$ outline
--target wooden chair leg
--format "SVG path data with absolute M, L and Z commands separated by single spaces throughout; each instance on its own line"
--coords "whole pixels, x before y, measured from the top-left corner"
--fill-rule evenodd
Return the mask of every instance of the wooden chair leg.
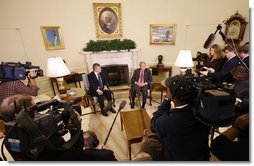
M 123 122 L 122 117 L 120 117 L 121 125 L 121 129 L 123 132 Z
M 131 161 L 132 160 L 131 157 L 131 143 L 132 142 L 128 141 L 129 154 L 129 160 Z

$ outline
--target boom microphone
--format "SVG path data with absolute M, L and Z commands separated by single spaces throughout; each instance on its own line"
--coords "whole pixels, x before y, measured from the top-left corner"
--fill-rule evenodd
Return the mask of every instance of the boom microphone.
M 111 132 L 116 119 L 120 111 L 125 107 L 126 103 L 126 102 L 124 99 L 120 104 L 118 111 L 115 117 L 110 129 L 108 134 L 103 144 L 104 145 L 106 145 L 107 142 L 110 134 Z
M 124 108 L 126 104 L 126 100 L 123 100 L 120 104 L 118 111 L 119 112 Z
M 205 49 L 208 49 L 211 45 L 213 42 L 215 38 L 216 33 L 220 30 L 221 30 L 222 26 L 219 24 L 217 27 L 216 31 L 214 33 L 210 34 L 207 40 L 206 41 L 203 46 Z
M 207 49 L 210 47 L 213 42 L 215 38 L 215 36 L 212 32 L 212 34 L 210 34 L 208 38 L 204 44 L 203 46 L 206 50 Z

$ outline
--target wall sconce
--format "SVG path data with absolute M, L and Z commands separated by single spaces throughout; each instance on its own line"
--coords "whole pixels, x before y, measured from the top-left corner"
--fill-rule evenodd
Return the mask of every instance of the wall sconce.
M 53 57 L 48 59 L 47 70 L 47 77 L 56 78 L 58 86 L 59 92 L 61 94 L 65 94 L 66 92 L 66 88 L 64 87 L 64 83 L 63 76 L 70 74 L 70 72 L 66 65 L 61 57 Z
M 180 50 L 176 60 L 175 62 L 175 66 L 181 67 L 180 68 L 180 74 L 183 75 L 186 73 L 187 67 L 192 67 L 194 66 L 192 58 L 191 51 L 189 50 Z

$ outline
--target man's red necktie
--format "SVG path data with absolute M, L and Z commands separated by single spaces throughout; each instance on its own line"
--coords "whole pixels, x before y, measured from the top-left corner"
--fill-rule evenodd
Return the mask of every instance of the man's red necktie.
M 141 70 L 140 79 L 140 83 L 143 83 L 144 81 L 144 70 Z

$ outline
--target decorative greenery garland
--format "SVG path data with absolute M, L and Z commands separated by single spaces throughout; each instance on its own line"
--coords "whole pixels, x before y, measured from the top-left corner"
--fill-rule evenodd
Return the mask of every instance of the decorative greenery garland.
M 133 41 L 129 39 L 123 39 L 122 41 L 119 39 L 115 39 L 111 40 L 99 40 L 95 41 L 91 40 L 88 42 L 85 48 L 83 48 L 83 51 L 88 51 L 95 52 L 106 51 L 117 50 L 115 51 L 126 50 L 135 49 L 136 47 L 136 43 Z

